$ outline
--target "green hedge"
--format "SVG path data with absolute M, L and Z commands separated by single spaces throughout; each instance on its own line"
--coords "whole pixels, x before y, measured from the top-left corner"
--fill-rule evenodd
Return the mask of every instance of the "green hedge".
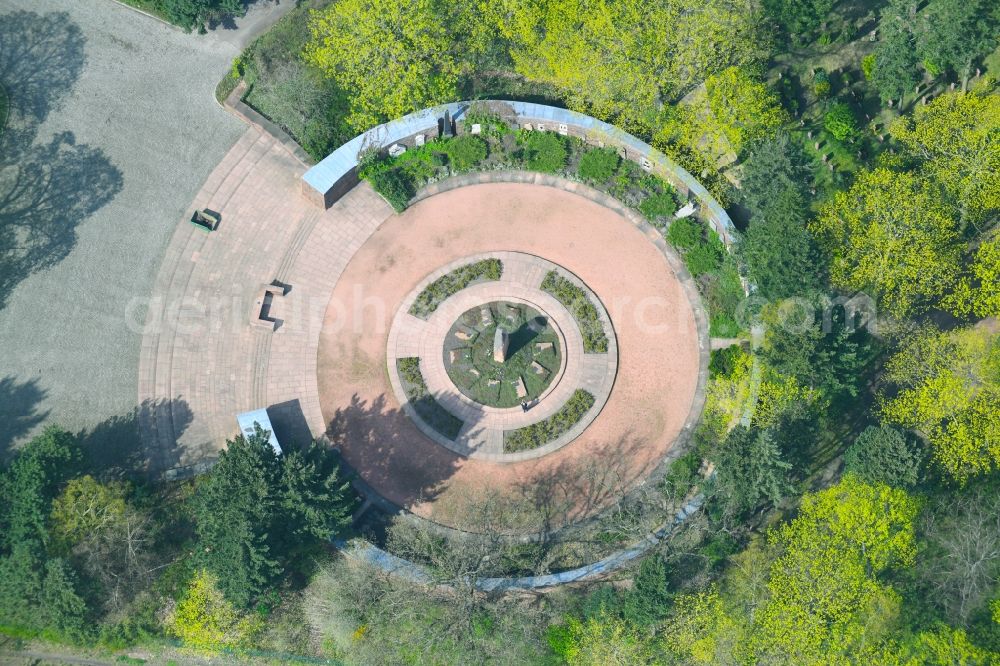
M 441 406 L 429 392 L 419 366 L 420 359 L 416 357 L 397 358 L 396 364 L 408 401 L 423 421 L 449 440 L 455 440 L 463 427 L 464 422 Z
M 498 259 L 487 259 L 462 266 L 440 277 L 427 286 L 418 296 L 409 309 L 411 315 L 424 319 L 434 312 L 441 303 L 451 296 L 477 281 L 495 281 L 501 278 L 503 271 L 503 263 Z
M 585 291 L 553 270 L 546 275 L 541 285 L 541 289 L 551 294 L 570 310 L 579 325 L 583 339 L 584 353 L 606 353 L 608 349 L 608 340 L 596 306 L 591 301 Z
M 569 430 L 580 421 L 583 417 L 595 404 L 595 398 L 591 393 L 578 388 L 564 406 L 556 413 L 544 420 L 526 427 L 505 433 L 504 446 L 504 453 L 510 453 L 534 449 L 554 440 Z

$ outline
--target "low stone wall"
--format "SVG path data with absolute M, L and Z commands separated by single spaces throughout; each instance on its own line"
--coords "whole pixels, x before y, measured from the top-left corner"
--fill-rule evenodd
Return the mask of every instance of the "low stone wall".
M 476 581 L 476 588 L 484 592 L 519 590 L 541 590 L 571 583 L 590 582 L 599 580 L 623 568 L 644 555 L 666 538 L 702 508 L 704 495 L 698 494 L 687 502 L 670 521 L 628 548 L 616 552 L 596 562 L 563 572 L 533 576 L 483 578 Z M 394 555 L 364 540 L 354 540 L 350 542 L 336 540 L 335 544 L 345 556 L 366 563 L 390 574 L 412 582 L 426 584 L 433 582 L 433 578 L 423 566 Z
M 301 148 L 298 143 L 279 126 L 262 115 L 243 101 L 243 97 L 246 93 L 247 87 L 245 81 L 241 80 L 237 86 L 225 100 L 224 107 L 239 118 L 263 132 L 270 135 L 305 166 L 310 167 L 315 161 Z
M 698 203 L 698 217 L 706 221 L 728 246 L 733 242 L 735 229 L 727 213 L 701 184 L 689 173 L 658 150 L 619 128 L 581 113 L 541 104 L 497 100 L 476 102 L 522 127 L 530 124 L 534 130 L 551 131 L 579 138 L 593 145 L 617 148 L 623 156 L 671 183 L 682 196 Z M 358 182 L 356 170 L 359 156 L 368 150 L 386 148 L 397 143 L 410 147 L 415 146 L 415 136 L 422 134 L 429 140 L 440 136 L 446 115 L 454 122 L 456 134 L 463 133 L 463 118 L 473 103 L 465 101 L 425 109 L 373 128 L 344 144 L 306 172 L 302 179 L 302 193 L 316 205 L 327 208 Z

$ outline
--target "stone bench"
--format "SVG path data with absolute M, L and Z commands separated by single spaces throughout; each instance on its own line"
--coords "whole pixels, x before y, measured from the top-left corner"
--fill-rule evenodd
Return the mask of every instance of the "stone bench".
M 262 285 L 254 301 L 250 314 L 250 322 L 252 326 L 273 332 L 277 330 L 284 321 L 276 315 L 281 314 L 284 298 L 288 290 L 287 286 L 275 281 L 270 284 Z

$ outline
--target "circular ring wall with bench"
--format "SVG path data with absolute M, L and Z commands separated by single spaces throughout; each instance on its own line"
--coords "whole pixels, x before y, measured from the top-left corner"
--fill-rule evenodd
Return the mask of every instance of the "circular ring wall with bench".
M 523 252 L 494 252 L 459 258 L 429 275 L 415 287 L 398 308 L 389 332 L 386 357 L 393 393 L 423 434 L 454 452 L 470 458 L 500 462 L 515 462 L 544 456 L 565 446 L 579 436 L 604 408 L 614 384 L 618 361 L 617 340 L 612 322 L 599 298 L 576 276 L 553 262 Z M 494 349 L 504 330 L 510 335 L 506 350 Z M 508 360 L 492 357 L 506 351 Z

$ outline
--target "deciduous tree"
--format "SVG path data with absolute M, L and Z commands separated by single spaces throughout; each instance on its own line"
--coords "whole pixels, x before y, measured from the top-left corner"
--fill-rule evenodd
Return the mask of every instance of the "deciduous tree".
M 351 92 L 351 113 L 348 121 L 356 130 L 362 130 L 390 118 L 455 98 L 458 79 L 463 70 L 463 62 L 457 54 L 461 47 L 449 31 L 445 20 L 450 14 L 450 7 L 436 0 L 344 0 L 314 13 L 311 22 L 312 40 L 305 49 L 305 59 L 334 78 L 343 89 Z
M 954 201 L 963 222 L 979 223 L 1000 209 L 1000 139 L 1000 96 L 993 94 L 993 85 L 988 82 L 967 93 L 956 92 L 942 94 L 928 104 L 916 107 L 912 116 L 903 116 L 890 126 L 890 132 L 919 163 L 923 173 L 940 184 Z
M 951 476 L 960 481 L 1000 468 L 1000 337 L 982 328 L 967 328 L 948 332 L 924 329 L 905 342 L 901 349 L 887 364 L 886 379 L 897 387 L 895 393 L 883 397 L 881 410 L 885 420 L 920 431 L 930 442 L 935 459 Z
M 960 270 L 962 247 L 955 222 L 933 188 L 913 174 L 878 168 L 860 173 L 850 189 L 836 194 L 832 200 L 821 208 L 819 216 L 810 227 L 831 256 L 831 279 L 837 285 L 848 290 L 873 292 L 882 307 L 896 316 L 906 316 L 938 305 L 954 283 Z

